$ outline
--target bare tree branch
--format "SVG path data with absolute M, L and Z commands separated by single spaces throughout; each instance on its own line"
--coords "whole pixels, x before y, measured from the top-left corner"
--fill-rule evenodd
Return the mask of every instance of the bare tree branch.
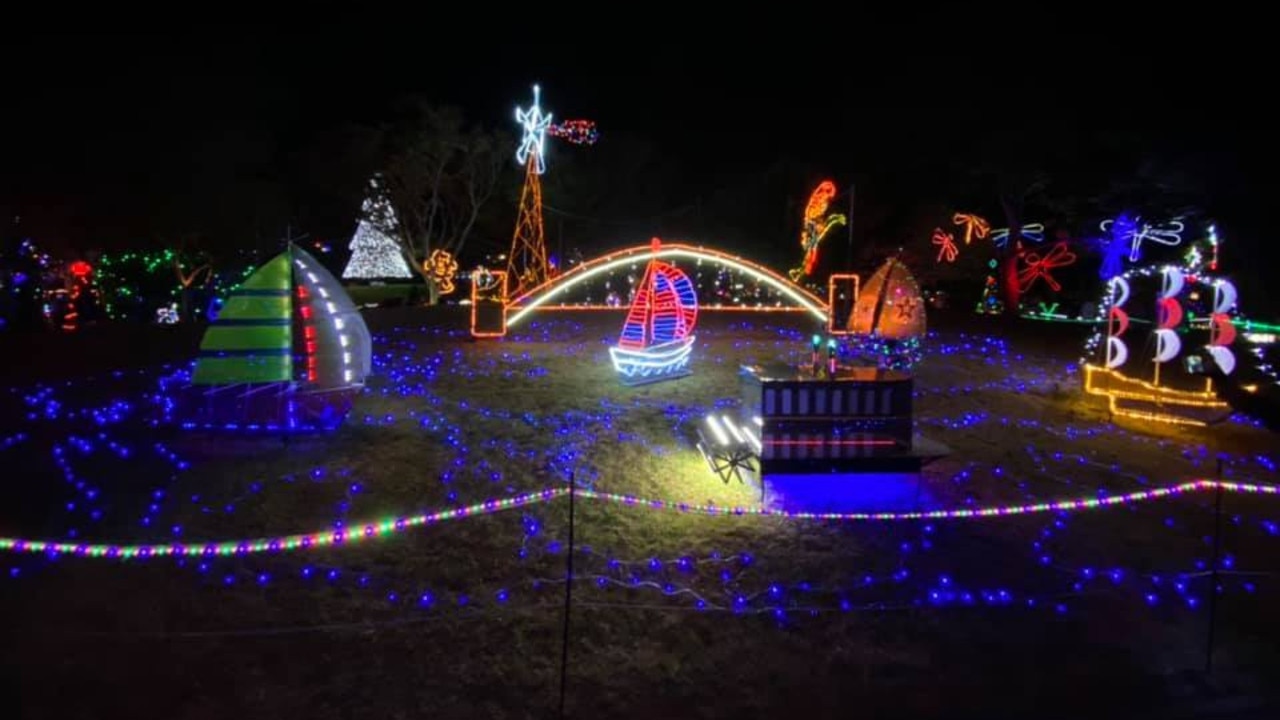
M 428 286 L 430 302 L 436 302 L 437 292 L 431 273 L 422 265 L 435 249 L 444 249 L 456 255 L 466 243 L 488 203 L 495 194 L 504 166 L 501 140 L 480 128 L 464 131 L 461 112 L 451 108 L 439 108 L 419 103 L 412 107 L 410 120 L 391 141 L 384 171 L 388 200 L 396 212 L 398 228 L 388 234 L 397 239 L 406 257 Z

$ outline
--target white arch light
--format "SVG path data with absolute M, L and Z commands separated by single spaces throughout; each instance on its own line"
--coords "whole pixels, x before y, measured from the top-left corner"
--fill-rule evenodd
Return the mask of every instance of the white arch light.
M 572 277 L 567 277 L 562 284 L 554 284 L 539 296 L 521 307 L 508 318 L 508 327 L 518 323 L 530 312 L 571 288 L 597 275 L 619 267 L 654 258 L 684 258 L 711 261 L 745 273 L 757 280 L 770 286 L 802 307 L 824 323 L 827 319 L 827 312 L 822 306 L 787 282 L 774 275 L 715 252 L 675 244 L 669 245 L 664 244 L 656 253 L 648 249 L 625 255 L 580 272 Z

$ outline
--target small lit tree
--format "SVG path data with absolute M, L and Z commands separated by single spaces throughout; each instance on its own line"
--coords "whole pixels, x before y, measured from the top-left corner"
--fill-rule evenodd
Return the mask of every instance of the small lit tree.
M 352 255 L 343 273 L 343 279 L 412 279 L 413 274 L 402 252 L 401 242 L 395 238 L 399 231 L 399 225 L 390 201 L 386 196 L 379 177 L 375 176 L 369 183 L 369 192 L 362 205 L 361 217 L 350 245 Z

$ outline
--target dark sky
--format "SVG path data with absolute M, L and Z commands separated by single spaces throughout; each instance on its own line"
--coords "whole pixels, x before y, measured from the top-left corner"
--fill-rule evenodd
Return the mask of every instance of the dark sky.
M 1008 141 L 1052 156 L 1063 168 L 1085 172 L 1122 161 L 1115 156 L 1158 151 L 1218 176 L 1214 184 L 1242 217 L 1275 187 L 1266 170 L 1272 150 L 1267 94 L 1248 84 L 1262 66 L 1264 48 L 1237 37 L 1217 40 L 1205 16 L 1168 21 L 1182 34 L 1100 26 L 1093 18 L 1076 17 L 1074 30 L 1047 8 L 1002 30 L 980 19 L 926 18 L 886 25 L 858 19 L 756 18 L 745 31 L 731 18 L 694 29 L 669 16 L 635 17 L 634 10 L 598 11 L 593 35 L 541 7 L 530 11 L 544 25 L 534 33 L 479 25 L 444 31 L 432 20 L 387 18 L 379 25 L 290 34 L 207 31 L 199 35 L 19 35 L 0 45 L 0 205 L 38 202 L 44 216 L 60 216 L 68 236 L 90 237 L 103 214 L 125 214 L 134 194 L 183 180 L 165 172 L 175 158 L 239 148 L 270 158 L 345 121 L 377 122 L 398 95 L 418 92 L 435 101 L 460 104 L 473 121 L 514 130 L 513 107 L 528 102 L 532 81 L 544 85 L 544 105 L 558 116 L 596 119 L 603 133 L 627 133 L 647 138 L 685 167 L 692 194 L 728 175 L 748 172 L 783 154 L 820 165 L 835 176 L 886 174 L 902 164 L 924 173 L 931 163 L 966 162 L 987 143 Z M 1129 139 L 1102 153 L 1099 143 L 1119 133 Z

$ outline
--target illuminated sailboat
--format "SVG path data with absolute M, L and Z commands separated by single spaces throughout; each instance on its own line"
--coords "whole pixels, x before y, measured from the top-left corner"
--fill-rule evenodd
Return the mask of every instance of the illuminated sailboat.
M 848 323 L 849 334 L 859 337 L 856 347 L 858 354 L 882 367 L 908 371 L 922 359 L 921 342 L 926 332 L 926 308 L 918 285 L 905 265 L 895 258 L 889 258 L 859 292 Z
M 293 431 L 334 429 L 343 421 L 371 368 L 371 338 L 363 319 L 339 282 L 313 257 L 293 244 L 284 252 L 264 264 L 227 298 L 225 305 L 204 335 L 189 385 L 165 409 L 165 416 L 190 429 Z
M 1135 268 L 1112 278 L 1107 284 L 1107 293 L 1101 306 L 1103 322 L 1085 348 L 1096 357 L 1084 363 L 1085 392 L 1107 397 L 1112 415 L 1140 420 L 1201 427 L 1226 419 L 1232 408 L 1214 392 L 1211 379 L 1202 379 L 1194 368 L 1198 355 L 1185 370 L 1175 362 L 1187 342 L 1201 343 L 1200 331 L 1207 331 L 1207 341 L 1202 350 L 1224 376 L 1231 375 L 1237 364 L 1231 346 L 1238 334 L 1232 317 L 1237 311 L 1237 290 L 1229 280 L 1198 273 L 1191 274 L 1176 266 Z M 1154 318 L 1133 319 L 1136 323 L 1154 326 L 1143 350 L 1155 350 L 1151 356 L 1152 374 L 1149 380 L 1141 376 L 1147 362 L 1129 349 L 1136 333 L 1131 330 L 1131 282 L 1144 278 L 1149 283 L 1158 278 Z
M 675 266 L 657 259 L 656 254 L 660 248 L 660 242 L 656 237 L 653 241 L 654 257 L 648 264 L 627 316 L 618 344 L 609 349 L 612 362 L 625 384 L 635 385 L 680 377 L 688 374 L 690 357 L 695 338 L 692 333 L 697 319 L 697 297 L 692 283 L 686 274 Z
M 849 329 L 853 334 L 899 341 L 918 339 L 924 336 L 926 331 L 926 313 L 922 295 L 914 278 L 904 264 L 895 258 L 890 258 L 879 268 L 859 294 L 849 321 Z

